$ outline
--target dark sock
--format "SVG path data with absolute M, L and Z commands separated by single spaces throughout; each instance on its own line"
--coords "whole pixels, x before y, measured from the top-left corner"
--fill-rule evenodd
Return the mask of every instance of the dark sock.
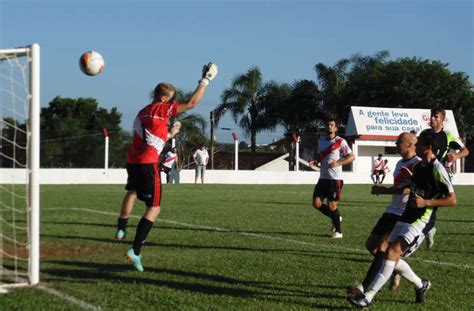
M 139 255 L 140 253 L 141 248 L 145 241 L 154 223 L 146 219 L 143 216 L 138 224 L 136 233 L 135 238 L 133 244 L 133 248 L 136 255 Z
M 327 205 L 323 204 L 322 204 L 320 208 L 318 210 L 325 215 L 330 218 L 332 218 L 332 213 Z
M 371 265 L 362 284 L 364 289 L 364 291 L 366 291 L 375 278 L 375 277 L 381 268 L 386 255 L 385 252 L 379 251 L 378 250 L 376 254 L 375 255 Z
M 123 230 L 125 231 L 128 221 L 128 218 L 121 218 L 119 217 L 117 221 L 117 230 Z
M 341 229 L 340 218 L 340 214 L 338 209 L 337 209 L 331 213 L 331 216 L 334 227 L 336 232 L 342 233 Z

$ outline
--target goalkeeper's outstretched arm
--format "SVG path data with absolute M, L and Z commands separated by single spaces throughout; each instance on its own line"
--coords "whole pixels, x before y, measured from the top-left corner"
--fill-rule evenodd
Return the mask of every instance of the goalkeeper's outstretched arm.
M 203 66 L 202 73 L 202 77 L 197 87 L 191 96 L 189 100 L 185 103 L 180 104 L 178 107 L 178 114 L 194 108 L 197 106 L 204 94 L 209 83 L 216 77 L 218 70 L 217 65 L 211 62 L 207 63 L 209 64 Z

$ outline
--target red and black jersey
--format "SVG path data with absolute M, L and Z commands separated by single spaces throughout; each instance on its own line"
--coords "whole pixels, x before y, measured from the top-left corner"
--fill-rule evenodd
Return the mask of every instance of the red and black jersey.
M 142 163 L 157 163 L 161 152 L 167 140 L 168 130 L 168 123 L 169 119 L 177 115 L 178 102 L 168 103 L 154 102 L 139 111 L 134 121 L 133 128 L 133 141 L 128 151 L 128 163 L 138 164 Z

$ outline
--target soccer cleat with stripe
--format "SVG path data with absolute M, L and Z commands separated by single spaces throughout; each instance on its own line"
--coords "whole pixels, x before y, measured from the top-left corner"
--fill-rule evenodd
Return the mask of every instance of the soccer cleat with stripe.
M 359 296 L 364 294 L 363 288 L 361 284 L 359 284 L 355 286 L 349 285 L 346 288 L 346 290 L 349 295 L 354 297 Z
M 416 299 L 416 303 L 422 303 L 425 301 L 425 297 L 426 293 L 430 288 L 431 287 L 431 283 L 428 280 L 422 279 L 422 286 L 420 289 L 416 289 L 415 287 Z
M 371 301 L 368 300 L 364 294 L 353 297 L 354 296 L 351 296 L 347 297 L 347 300 L 354 306 L 361 308 L 367 308 L 370 306 L 371 302 Z
M 125 258 L 129 264 L 130 264 L 139 272 L 143 272 L 144 270 L 144 269 L 141 262 L 141 255 L 136 255 L 132 247 L 125 253 Z

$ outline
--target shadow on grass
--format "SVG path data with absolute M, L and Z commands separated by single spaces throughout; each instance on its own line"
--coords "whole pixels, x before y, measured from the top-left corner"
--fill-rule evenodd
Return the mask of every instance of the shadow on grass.
M 131 269 L 124 265 L 71 261 L 47 261 L 51 263 L 68 267 L 72 269 L 43 269 L 44 274 L 65 279 L 80 280 L 85 283 L 104 281 L 111 282 L 120 282 L 130 284 L 134 283 L 164 287 L 180 291 L 186 291 L 198 294 L 217 295 L 228 296 L 246 299 L 253 299 L 303 307 L 330 309 L 351 309 L 346 305 L 332 305 L 316 304 L 307 300 L 314 298 L 332 299 L 343 302 L 346 296 L 337 294 L 303 291 L 298 288 L 306 287 L 313 287 L 317 289 L 336 291 L 343 288 L 336 286 L 329 286 L 317 284 L 286 284 L 243 280 L 225 276 L 172 269 L 146 268 L 145 273 L 131 272 L 134 276 L 119 274 Z M 188 279 L 187 281 L 166 280 L 167 275 L 182 277 Z M 298 289 L 290 289 L 294 286 Z M 215 284 L 208 284 L 210 282 Z
M 348 250 L 332 251 L 325 248 L 323 253 L 320 249 L 312 250 L 306 250 L 282 248 L 268 248 L 250 247 L 246 247 L 211 245 L 195 245 L 187 244 L 165 243 L 146 242 L 144 246 L 148 247 L 171 248 L 193 250 L 212 250 L 225 251 L 248 252 L 288 255 L 301 256 L 307 256 L 315 258 L 320 258 L 324 260 L 328 260 L 332 259 L 340 261 L 347 261 L 351 263 L 357 262 L 364 263 L 369 263 L 373 259 L 366 254 L 356 251 L 353 252 Z M 42 235 L 43 238 L 49 238 L 71 240 L 84 240 L 108 243 L 117 243 L 131 245 L 133 241 L 125 241 L 117 242 L 111 239 L 103 239 L 94 237 L 64 236 Z

